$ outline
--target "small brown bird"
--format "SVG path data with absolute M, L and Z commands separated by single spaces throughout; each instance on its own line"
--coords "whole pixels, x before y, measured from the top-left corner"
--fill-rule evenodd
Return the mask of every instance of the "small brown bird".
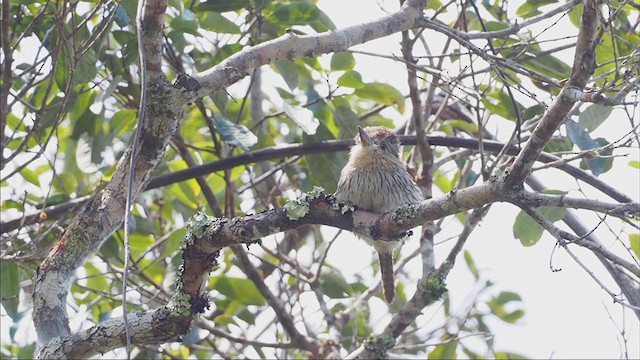
M 355 138 L 356 143 L 351 150 L 349 160 L 343 169 L 338 183 L 335 198 L 340 203 L 348 203 L 360 210 L 370 211 L 376 213 L 386 213 L 406 204 L 419 202 L 423 200 L 423 195 L 406 169 L 400 158 L 400 144 L 396 135 L 385 127 L 376 126 L 372 127 L 359 128 L 359 133 Z M 399 243 L 372 239 L 367 237 L 362 237 L 375 248 L 379 255 L 383 292 L 385 298 L 388 303 L 392 302 L 395 296 L 393 261 L 392 253 Z

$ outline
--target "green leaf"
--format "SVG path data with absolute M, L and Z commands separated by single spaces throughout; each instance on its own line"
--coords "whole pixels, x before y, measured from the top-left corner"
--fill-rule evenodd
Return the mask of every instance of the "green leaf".
M 312 22 L 318 20 L 320 15 L 321 11 L 316 5 L 306 1 L 294 1 L 287 4 L 279 4 L 271 15 L 279 22 L 286 25 L 308 25 Z
M 2 261 L 0 264 L 0 297 L 2 297 L 2 305 L 9 316 L 15 321 L 19 320 L 19 314 L 18 309 L 19 303 L 20 279 L 18 265 L 15 263 L 6 261 Z
M 205 2 L 201 3 L 196 6 L 197 11 L 202 11 L 223 12 L 234 11 L 242 9 L 247 7 L 251 4 L 249 0 L 208 0 Z
M 110 284 L 105 277 L 103 272 L 94 266 L 91 262 L 87 262 L 84 266 L 87 274 L 87 287 L 94 290 L 102 291 L 106 291 L 110 288 Z
M 569 77 L 571 72 L 571 67 L 564 62 L 555 57 L 551 55 L 538 56 L 534 52 L 533 58 L 523 61 L 522 64 L 533 69 L 534 70 L 552 78 L 563 80 Z
M 567 195 L 568 193 L 567 191 L 555 189 L 547 188 L 544 189 L 540 191 L 542 194 L 555 195 Z
M 37 173 L 27 167 L 24 167 L 20 172 L 20 173 L 25 180 L 29 182 L 38 187 L 40 187 L 39 179 Z
M 330 66 L 332 71 L 352 70 L 355 65 L 355 59 L 353 55 L 349 52 L 337 52 L 332 55 Z
M 132 131 L 137 121 L 137 111 L 132 109 L 122 109 L 113 115 L 110 121 L 110 127 L 118 137 L 124 134 Z
M 111 34 L 118 43 L 123 46 L 137 41 L 136 39 L 136 35 L 129 31 L 121 30 L 116 30 L 111 33 Z
M 277 71 L 282 77 L 291 91 L 297 88 L 299 79 L 300 71 L 295 62 L 286 59 L 275 62 L 273 65 Z
M 541 14 L 539 7 L 550 4 L 556 3 L 556 0 L 528 0 L 516 10 L 516 15 L 526 19 L 537 15 Z
M 401 92 L 394 87 L 384 83 L 375 82 L 371 83 L 368 83 L 363 87 L 356 89 L 354 93 L 356 95 L 363 98 L 368 99 L 380 104 L 391 105 L 396 105 L 401 113 L 404 112 L 405 104 L 405 99 Z
M 291 120 L 295 122 L 307 135 L 314 135 L 320 123 L 318 119 L 316 119 L 312 111 L 306 108 L 292 105 L 289 104 L 285 101 L 283 101 L 282 106 L 283 110 Z
M 228 94 L 225 90 L 221 90 L 214 93 L 214 94 L 210 95 L 210 97 L 218 109 L 223 113 L 226 109 L 229 98 Z
M 544 150 L 546 152 L 552 153 L 561 152 L 567 152 L 572 150 L 574 145 L 572 141 L 567 137 L 555 137 L 550 139 L 546 146 Z
M 437 10 L 441 9 L 443 5 L 441 1 L 439 0 L 431 0 L 427 2 L 426 9 Z M 444 10 L 445 14 L 447 12 L 446 9 Z
M 70 113 L 70 122 L 74 123 L 82 116 L 93 103 L 96 97 L 97 92 L 93 91 L 85 91 L 78 96 Z
M 94 114 L 90 111 L 85 111 L 73 126 L 73 130 L 70 138 L 77 141 L 84 133 L 89 133 L 90 135 L 94 135 L 94 131 L 97 125 L 101 123 L 101 118 Z
M 520 295 L 516 293 L 507 291 L 503 291 L 495 298 L 495 302 L 500 305 L 504 305 L 508 303 L 514 301 L 519 302 L 523 301 Z
M 438 188 L 438 189 L 444 193 L 449 193 L 456 185 L 460 174 L 458 170 L 455 175 L 450 179 L 447 177 L 446 173 L 442 173 L 439 168 L 434 175 L 434 183 Z
M 75 84 L 90 82 L 94 79 L 98 72 L 98 68 L 96 65 L 98 61 L 95 51 L 90 49 L 85 52 L 76 65 L 74 71 L 75 74 L 74 81 Z
M 304 161 L 307 165 L 311 184 L 323 187 L 327 193 L 332 193 L 335 191 L 340 175 L 342 169 L 346 163 L 346 153 L 342 152 L 327 152 L 313 155 L 308 155 L 304 157 Z M 324 123 L 320 123 L 315 134 L 311 135 L 303 134 L 303 143 L 315 143 L 326 140 L 336 140 Z
M 226 143 L 240 147 L 246 151 L 251 147 L 257 143 L 258 139 L 248 128 L 243 125 L 234 123 L 218 115 L 213 116 L 216 128 L 222 139 Z
M 332 20 L 325 13 L 320 10 L 320 13 L 317 19 L 318 20 L 312 21 L 309 25 L 317 32 L 324 32 L 337 29 L 336 28 L 336 27 Z
M 36 347 L 36 343 L 31 343 L 21 347 L 20 348 L 16 358 L 21 359 L 34 359 L 35 357 L 34 355 Z
M 497 315 L 500 319 L 508 323 L 513 324 L 515 323 L 525 315 L 525 314 L 524 310 L 519 309 L 511 312 L 508 312 L 503 314 Z
M 323 294 L 327 296 L 332 299 L 344 298 L 349 297 L 352 291 L 349 285 L 340 272 L 332 268 L 327 268 L 321 273 L 320 280 L 320 284 Z
M 568 136 L 579 149 L 584 150 L 588 150 L 597 148 L 601 146 L 600 143 L 592 139 L 590 135 L 577 123 L 571 120 L 567 120 L 565 123 L 565 127 L 567 131 Z M 588 166 L 594 175 L 597 176 L 607 171 L 604 159 L 600 158 L 587 159 Z
M 115 236 L 111 236 L 105 242 L 102 246 L 99 251 L 104 257 L 110 259 L 118 265 L 122 264 L 122 261 L 120 261 L 121 243 Z
M 198 35 L 199 24 L 197 18 L 193 12 L 190 9 L 186 9 L 177 16 L 173 18 L 170 24 L 171 28 L 175 31 L 186 33 L 194 35 Z
M 254 283 L 250 280 L 242 278 L 237 278 L 225 276 L 221 276 L 214 281 L 213 288 L 230 299 L 245 305 L 256 305 L 260 306 L 265 304 L 265 300 L 260 293 Z
M 344 139 L 353 139 L 359 130 L 357 128 L 360 124 L 360 120 L 357 115 L 352 109 L 348 101 L 340 96 L 331 100 L 335 108 L 333 112 L 335 124 L 339 127 L 339 138 Z
M 311 69 L 315 70 L 316 71 L 321 74 L 323 74 L 326 72 L 320 63 L 317 57 L 313 56 L 304 56 L 306 57 L 301 57 L 296 59 L 296 64 L 300 66 L 304 65 Z M 310 74 L 306 73 L 307 76 L 306 81 L 310 81 L 309 76 L 310 78 Z
M 640 258 L 640 233 L 635 233 L 633 234 L 629 234 L 629 239 L 630 247 L 637 257 Z
M 479 272 L 471 255 L 469 251 L 465 249 L 464 254 L 464 258 L 468 268 L 476 280 L 479 278 Z
M 23 132 L 27 131 L 27 129 L 24 122 L 18 117 L 14 114 L 10 113 L 7 118 L 7 127 L 15 132 L 19 132 L 17 131 Z
M 556 222 L 563 219 L 565 215 L 566 211 L 566 209 L 565 208 L 553 207 L 548 207 L 544 206 L 539 208 L 539 210 L 542 214 L 544 216 L 550 221 L 552 222 Z
M 351 88 L 358 89 L 365 87 L 365 84 L 363 83 L 361 75 L 356 71 L 348 70 L 338 78 L 337 83 L 338 85 Z
M 131 256 L 132 258 L 137 260 L 137 258 L 151 246 L 155 242 L 153 235 L 150 234 L 132 233 L 130 234 Z
M 441 339 L 446 342 L 437 346 L 431 351 L 430 351 L 427 358 L 430 360 L 441 359 L 455 359 L 457 358 L 456 354 L 456 350 L 458 346 L 459 342 L 458 341 L 447 341 L 448 339 Z
M 482 98 L 482 102 L 488 110 L 495 114 L 500 116 L 508 120 L 514 121 L 516 118 L 514 106 L 513 102 L 507 92 L 502 89 L 498 89 L 493 87 L 488 88 L 484 86 L 481 86 L 482 90 L 487 89 Z M 524 107 L 518 103 L 518 108 L 523 109 Z
M 513 226 L 513 231 L 514 237 L 520 240 L 523 246 L 528 247 L 535 245 L 541 237 L 544 230 L 542 226 L 532 219 L 528 214 L 521 210 L 517 216 Z M 538 209 L 549 221 L 554 222 L 563 218 L 566 211 L 564 208 L 542 207 Z
M 524 311 L 520 309 L 517 309 L 513 311 L 506 311 L 505 305 L 511 302 L 520 302 L 521 298 L 518 294 L 511 292 L 501 292 L 498 296 L 491 299 L 487 304 L 491 310 L 492 314 L 504 321 L 508 323 L 515 323 L 519 319 L 524 316 Z
M 168 257 L 179 249 L 182 241 L 186 233 L 186 229 L 184 227 L 176 230 L 171 233 L 166 241 L 163 246 L 161 255 L 158 257 L 161 258 Z
M 609 106 L 605 106 L 598 104 L 590 104 L 579 116 L 579 126 L 585 130 L 589 133 L 599 127 L 609 116 L 612 112 L 613 108 Z
M 172 195 L 175 195 L 181 203 L 194 210 L 199 207 L 197 196 L 201 193 L 201 189 L 198 183 L 195 179 L 190 179 L 188 180 L 173 184 L 171 186 Z M 174 172 L 183 170 L 188 168 L 187 163 L 182 160 L 176 159 L 168 163 L 170 169 Z
M 487 21 L 486 23 L 485 21 L 485 26 L 487 29 L 487 31 L 497 31 L 505 29 L 509 27 L 509 25 L 504 22 L 500 21 Z
M 522 120 L 525 121 L 534 118 L 534 117 L 543 115 L 545 111 L 544 107 L 538 104 L 537 104 L 525 109 L 522 113 Z
M 442 122 L 440 127 L 438 130 L 444 132 L 453 136 L 454 132 L 451 130 L 456 129 L 460 129 L 465 130 L 472 133 L 477 133 L 478 131 L 477 125 L 475 123 L 471 123 L 463 120 L 455 119 L 449 119 Z
M 241 34 L 241 30 L 240 27 L 220 14 L 216 12 L 205 12 L 199 14 L 200 24 L 204 29 L 215 32 L 220 33 L 237 34 Z
M 69 80 L 70 71 L 67 58 L 65 52 L 61 50 L 58 55 L 56 64 L 56 68 L 54 78 L 56 84 L 60 90 L 65 91 Z

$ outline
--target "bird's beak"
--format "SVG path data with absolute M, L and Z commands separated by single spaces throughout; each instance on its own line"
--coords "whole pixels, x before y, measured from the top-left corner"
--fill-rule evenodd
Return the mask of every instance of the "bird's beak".
M 363 129 L 362 127 L 358 127 L 360 137 L 362 145 L 366 146 L 370 146 L 374 144 L 373 141 Z

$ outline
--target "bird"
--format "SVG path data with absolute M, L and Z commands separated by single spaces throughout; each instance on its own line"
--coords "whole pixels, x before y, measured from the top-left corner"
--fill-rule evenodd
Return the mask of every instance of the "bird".
M 364 210 L 376 213 L 384 213 L 392 211 L 401 206 L 422 201 L 424 196 L 406 168 L 400 157 L 400 143 L 398 137 L 388 128 L 381 126 L 368 126 L 363 128 L 358 126 L 358 133 L 355 138 L 355 145 L 351 148 L 348 162 L 342 170 L 334 197 L 338 204 L 349 204 L 360 210 Z M 391 304 L 395 297 L 395 293 L 393 261 L 393 252 L 399 245 L 400 241 L 392 241 L 376 240 L 366 236 L 358 235 L 375 248 L 379 257 L 383 294 L 387 303 Z

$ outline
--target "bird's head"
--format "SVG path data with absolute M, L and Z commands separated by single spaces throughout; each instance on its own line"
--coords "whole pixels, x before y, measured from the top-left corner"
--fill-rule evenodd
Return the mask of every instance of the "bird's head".
M 380 126 L 369 126 L 363 128 L 359 126 L 359 133 L 355 138 L 356 144 L 355 148 L 364 155 L 368 154 L 380 156 L 392 156 L 399 159 L 400 147 L 400 143 L 398 138 L 390 129 Z

